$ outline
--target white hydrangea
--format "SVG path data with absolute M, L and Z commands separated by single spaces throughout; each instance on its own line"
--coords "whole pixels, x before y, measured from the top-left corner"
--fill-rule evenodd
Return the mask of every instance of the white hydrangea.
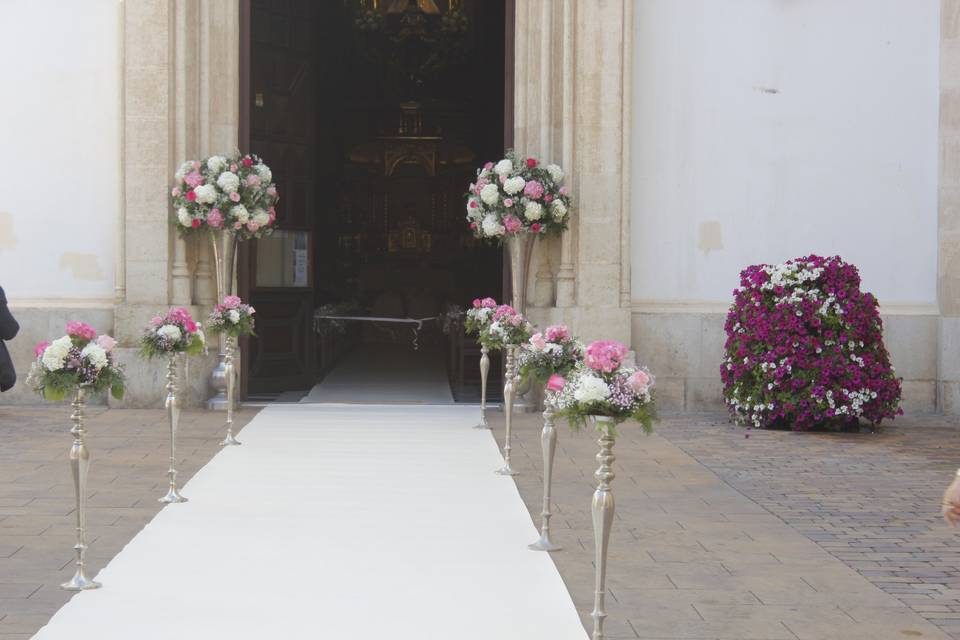
M 564 177 L 564 172 L 558 165 L 550 164 L 545 167 L 547 172 L 549 173 L 552 179 L 556 184 L 562 181 Z
M 483 187 L 481 191 L 480 196 L 483 202 L 488 205 L 495 205 L 499 199 L 499 187 L 495 184 L 491 183 Z
M 261 209 L 254 210 L 252 218 L 254 222 L 261 226 L 264 226 L 268 224 L 270 219 L 269 214 L 265 211 Z
M 500 223 L 496 216 L 491 214 L 486 216 L 483 220 L 481 225 L 484 235 L 489 237 L 500 236 L 504 235 L 505 231 L 505 227 Z
M 234 172 L 227 171 L 219 175 L 217 182 L 218 186 L 226 193 L 232 193 L 238 190 L 240 183 L 239 175 L 238 177 Z
M 217 198 L 217 190 L 215 186 L 211 184 L 204 184 L 194 188 L 194 193 L 196 194 L 197 202 L 204 204 L 211 204 L 215 202 Z
M 207 163 L 207 168 L 211 171 L 215 173 L 222 171 L 227 165 L 226 160 L 223 156 L 215 155 L 208 158 Z
M 471 206 L 470 207 L 471 203 L 477 202 L 476 198 L 470 198 L 467 203 L 466 207 L 467 213 L 467 219 L 473 221 L 477 221 L 481 218 L 483 214 L 481 206 Z
M 553 217 L 555 220 L 559 221 L 563 219 L 567 213 L 567 207 L 562 201 L 558 200 L 554 200 L 551 204 L 551 209 Z
M 178 169 L 175 173 L 175 178 L 177 182 L 182 181 L 185 175 L 189 173 L 193 169 L 191 162 L 184 162 Z
M 508 159 L 503 159 L 497 163 L 494 167 L 494 171 L 499 175 L 505 175 L 510 173 L 513 169 L 512 162 Z
M 67 356 L 72 345 L 72 339 L 68 336 L 65 336 L 53 341 L 45 350 L 41 358 L 42 363 L 45 368 L 50 371 L 57 371 L 63 368 Z
M 535 221 L 541 219 L 543 215 L 543 206 L 539 203 L 534 201 L 530 201 L 525 204 L 524 214 L 525 218 L 530 221 Z
M 99 345 L 93 342 L 86 345 L 81 351 L 81 357 L 86 358 L 94 367 L 98 371 L 104 368 L 108 363 L 106 351 Z
M 157 334 L 163 338 L 170 342 L 179 342 L 182 335 L 181 330 L 176 325 L 166 324 L 157 329 Z
M 242 205 L 237 205 L 232 207 L 230 211 L 232 216 L 240 223 L 245 224 L 249 221 L 250 217 L 248 210 Z
M 188 210 L 184 207 L 180 207 L 177 212 L 177 218 L 181 225 L 186 227 L 190 227 L 192 220 Z
M 605 400 L 609 397 L 610 393 L 609 387 L 601 378 L 591 375 L 584 375 L 577 381 L 574 393 L 574 398 L 577 402 L 584 403 L 597 402 Z
M 506 193 L 510 195 L 514 195 L 524 190 L 526 182 L 521 176 L 516 176 L 507 179 L 503 184 L 503 188 Z
M 230 322 L 234 324 L 239 324 L 240 320 L 240 316 L 239 311 L 235 309 L 231 309 L 228 313 L 228 317 Z
M 261 180 L 265 184 L 269 184 L 272 180 L 272 173 L 268 166 L 264 164 L 258 164 L 255 168 L 257 174 Z

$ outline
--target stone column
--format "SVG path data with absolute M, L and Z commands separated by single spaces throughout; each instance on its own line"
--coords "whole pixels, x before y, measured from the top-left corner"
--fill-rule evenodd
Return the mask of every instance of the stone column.
M 941 55 L 940 78 L 941 86 L 939 212 L 938 238 L 939 242 L 938 290 L 940 321 L 938 379 L 938 409 L 952 415 L 960 414 L 960 0 L 941 0 Z

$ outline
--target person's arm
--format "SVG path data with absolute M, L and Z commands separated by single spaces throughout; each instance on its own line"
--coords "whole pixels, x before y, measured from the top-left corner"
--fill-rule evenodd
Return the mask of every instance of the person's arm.
M 2 288 L 0 288 L 0 340 L 8 341 L 13 339 L 17 334 L 19 330 L 19 325 L 10 312 L 7 305 L 7 301 Z

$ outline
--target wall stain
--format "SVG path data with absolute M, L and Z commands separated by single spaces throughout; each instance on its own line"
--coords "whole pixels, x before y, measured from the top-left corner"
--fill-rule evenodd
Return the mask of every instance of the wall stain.
M 705 221 L 700 224 L 698 230 L 698 247 L 707 255 L 712 251 L 718 251 L 723 249 L 722 236 L 722 224 L 718 221 Z
M 93 254 L 84 254 L 72 252 L 68 252 L 60 255 L 59 266 L 60 271 L 70 270 L 74 278 L 78 280 L 103 280 L 104 276 L 103 272 L 99 265 L 97 256 Z
M 780 93 L 779 89 L 768 87 L 757 86 L 753 88 L 760 92 L 775 95 Z
M 0 212 L 0 251 L 5 250 L 14 250 L 17 244 L 17 239 L 14 230 L 12 213 L 6 212 Z

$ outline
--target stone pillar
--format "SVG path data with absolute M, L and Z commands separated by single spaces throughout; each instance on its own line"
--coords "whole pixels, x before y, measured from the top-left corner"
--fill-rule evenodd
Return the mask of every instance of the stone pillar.
M 938 238 L 939 244 L 938 291 L 940 318 L 938 381 L 938 408 L 945 413 L 955 415 L 960 414 L 960 0 L 941 0 L 941 77 L 939 214 Z

